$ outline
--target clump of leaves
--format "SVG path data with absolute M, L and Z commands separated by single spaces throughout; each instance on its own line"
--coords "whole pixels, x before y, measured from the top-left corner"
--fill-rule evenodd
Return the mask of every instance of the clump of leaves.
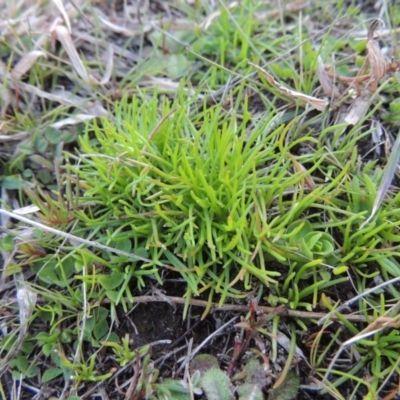
M 389 105 L 389 111 L 387 114 L 383 115 L 383 119 L 393 124 L 400 124 L 400 99 L 396 98 Z
M 205 106 L 203 111 L 191 116 L 189 110 L 193 105 L 193 100 L 161 101 L 156 96 L 143 102 L 137 97 L 130 103 L 125 99 L 117 108 L 115 121 L 102 120 L 100 124 L 94 124 L 81 139 L 82 154 L 74 170 L 79 178 L 79 185 L 85 191 L 79 202 L 85 206 L 76 216 L 87 227 L 80 230 L 80 235 L 92 235 L 94 230 L 102 230 L 104 242 L 121 250 L 144 249 L 151 262 L 132 268 L 132 277 L 136 277 L 141 287 L 144 275 L 153 275 L 160 281 L 159 265 L 166 264 L 183 276 L 187 283 L 189 296 L 208 290 L 221 293 L 221 303 L 228 296 L 240 296 L 239 292 L 232 286 L 241 278 L 249 289 L 252 275 L 265 284 L 272 284 L 281 273 L 266 267 L 265 258 L 269 257 L 287 264 L 299 247 L 290 245 L 290 238 L 298 234 L 299 229 L 291 231 L 288 226 L 300 217 L 305 209 L 326 191 L 330 191 L 331 185 L 317 188 L 311 197 L 301 191 L 295 197 L 295 203 L 284 201 L 284 193 L 295 185 L 305 186 L 305 178 L 322 163 L 323 158 L 307 171 L 300 169 L 292 171 L 293 156 L 289 152 L 295 142 L 284 146 L 282 140 L 290 126 L 276 124 L 273 110 L 255 122 L 248 108 L 246 96 L 235 108 L 240 108 L 240 114 L 234 109 L 228 112 L 220 105 L 213 107 Z M 305 238 L 301 251 L 318 265 L 333 246 L 328 234 L 313 231 Z M 114 272 L 118 272 L 127 258 L 110 256 L 103 253 L 105 265 L 113 264 Z M 276 203 L 280 214 L 270 218 L 269 208 Z
M 127 333 L 121 340 L 121 344 L 116 341 L 112 341 L 108 340 L 102 343 L 104 346 L 112 348 L 115 355 L 116 360 L 121 367 L 123 367 L 131 362 L 140 356 L 146 355 L 150 349 L 148 345 L 143 347 L 139 349 L 131 349 L 131 346 L 129 342 L 129 336 Z
M 141 104 L 140 98 L 133 98 L 131 105 L 124 101 L 117 110 L 115 123 L 103 120 L 101 125 L 93 125 L 94 138 L 89 131 L 82 137 L 81 146 L 85 153 L 80 159 L 80 165 L 75 170 L 79 177 L 79 184 L 85 191 L 82 201 L 86 207 L 77 216 L 88 227 L 103 227 L 107 243 L 125 250 L 145 248 L 152 263 L 142 265 L 136 275 L 154 275 L 160 280 L 156 265 L 165 260 L 181 273 L 188 285 L 188 292 L 198 294 L 206 288 L 232 295 L 238 293 L 228 286 L 236 277 L 244 277 L 247 286 L 250 273 L 266 283 L 272 282 L 279 273 L 260 267 L 263 251 L 274 253 L 274 245 L 260 236 L 255 210 L 265 215 L 265 208 L 283 175 L 282 166 L 288 162 L 283 155 L 277 159 L 275 154 L 278 144 L 278 135 L 283 128 L 274 126 L 272 116 L 262 120 L 249 132 L 247 128 L 251 118 L 246 103 L 240 119 L 235 112 L 226 113 L 221 106 L 207 109 L 191 120 L 184 106 L 154 99 Z
M 297 254 L 299 256 L 298 261 L 303 264 L 307 261 L 321 258 L 330 265 L 336 264 L 338 260 L 334 253 L 335 249 L 334 245 L 334 241 L 331 235 L 325 232 L 318 231 L 314 230 L 311 223 L 307 220 L 297 221 L 291 223 L 286 232 L 294 234 L 289 237 L 289 244 L 292 246 L 297 246 L 299 251 Z
M 368 235 L 352 234 L 366 213 L 356 205 L 368 203 L 374 195 L 373 184 L 367 175 L 363 183 L 350 175 L 351 163 L 341 170 L 334 169 L 323 146 L 304 156 L 295 156 L 294 148 L 307 143 L 314 146 L 317 142 L 309 132 L 297 137 L 294 133 L 290 143 L 284 139 L 295 122 L 283 123 L 273 107 L 260 118 L 255 120 L 249 110 L 246 96 L 241 92 L 236 104 L 227 112 L 220 103 L 212 107 L 207 104 L 202 108 L 191 98 L 186 98 L 183 91 L 172 101 L 158 96 L 126 99 L 117 105 L 114 120 L 103 119 L 89 127 L 80 141 L 82 152 L 73 168 L 83 193 L 79 200 L 82 209 L 74 214 L 80 221 L 76 234 L 85 237 L 101 236 L 100 241 L 109 246 L 144 257 L 147 261 L 133 264 L 128 257 L 111 255 L 103 251 L 92 258 L 112 269 L 114 274 L 136 280 L 140 288 L 145 285 L 144 276 L 153 276 L 161 283 L 160 268 L 166 267 L 179 272 L 187 283 L 187 298 L 209 290 L 211 299 L 214 293 L 220 293 L 220 303 L 228 296 L 237 297 L 242 295 L 234 286 L 241 279 L 246 289 L 250 289 L 252 276 L 271 287 L 275 286 L 279 301 L 288 304 L 293 308 L 303 306 L 311 310 L 318 300 L 318 290 L 340 283 L 344 278 L 331 279 L 331 274 L 341 275 L 347 272 L 349 260 L 368 261 L 365 246 L 371 249 L 379 243 L 367 242 Z M 315 172 L 325 174 L 327 183 L 316 185 L 310 177 Z M 331 223 L 323 222 L 318 214 L 309 213 L 313 210 L 322 210 L 331 216 Z M 329 230 L 333 229 L 343 237 L 343 244 L 337 246 Z M 371 188 L 368 199 L 361 198 L 365 186 Z M 312 278 L 312 284 L 302 288 L 299 281 Z M 278 261 L 283 267 L 278 270 L 271 265 L 270 260 Z M 285 275 L 284 285 L 278 285 L 276 278 Z M 342 219 L 342 213 L 351 213 L 351 218 Z M 121 298 L 121 290 L 112 300 Z M 306 298 L 313 294 L 311 304 Z M 385 256 L 377 253 L 374 258 Z M 341 148 L 337 153 L 343 157 Z

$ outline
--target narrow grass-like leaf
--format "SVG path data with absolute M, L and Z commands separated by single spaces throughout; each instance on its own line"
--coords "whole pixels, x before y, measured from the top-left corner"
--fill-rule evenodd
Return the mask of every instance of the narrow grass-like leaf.
M 389 187 L 392 181 L 397 167 L 399 162 L 400 154 L 400 131 L 399 131 L 391 151 L 384 173 L 381 183 L 378 189 L 375 201 L 372 208 L 370 216 L 363 223 L 360 228 L 362 228 L 368 224 L 374 217 L 387 193 Z

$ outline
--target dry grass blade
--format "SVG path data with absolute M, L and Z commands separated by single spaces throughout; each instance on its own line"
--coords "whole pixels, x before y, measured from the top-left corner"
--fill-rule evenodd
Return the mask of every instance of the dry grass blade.
M 298 172 L 307 172 L 307 169 L 290 153 L 288 153 L 289 158 L 291 159 L 295 167 Z M 316 185 L 312 177 L 313 176 L 308 175 L 306 176 L 305 176 L 304 180 L 310 190 L 314 190 L 316 187 Z
M 371 99 L 370 97 L 362 96 L 358 96 L 353 102 L 347 115 L 345 116 L 344 121 L 350 125 L 356 125 L 360 120 L 364 118 L 368 111 L 369 107 L 371 103 Z
M 309 105 L 310 105 L 319 111 L 324 111 L 329 103 L 327 99 L 322 99 L 289 89 L 285 87 L 275 80 L 269 73 L 259 66 L 250 62 L 248 63 L 255 68 L 256 68 L 261 78 L 265 78 L 269 83 L 280 91 L 284 95 L 289 98 L 293 100 L 300 100 Z
M 71 25 L 69 17 L 61 0 L 53 0 L 53 1 L 59 10 L 63 17 L 66 24 L 68 28 L 69 33 L 71 33 L 72 32 Z
M 105 72 L 103 77 L 100 82 L 101 85 L 104 85 L 108 83 L 111 78 L 113 70 L 114 62 L 114 49 L 112 45 L 111 44 L 107 47 L 107 51 L 106 58 L 107 59 Z
M 60 129 L 67 126 L 75 125 L 89 121 L 97 117 L 95 115 L 85 114 L 76 114 L 75 116 L 59 120 L 56 122 L 50 125 L 52 127 L 56 129 Z
M 37 299 L 37 294 L 33 292 L 29 288 L 23 287 L 17 290 L 17 297 L 19 308 L 20 319 L 21 325 L 24 324 L 24 329 L 26 332 L 27 326 L 26 324 L 32 313 L 36 303 Z
M 119 33 L 125 36 L 131 37 L 135 37 L 144 33 L 148 32 L 152 30 L 152 25 L 148 23 L 145 25 L 137 25 L 135 26 L 135 30 L 128 28 L 126 28 L 124 23 L 116 23 L 112 22 L 104 17 L 100 15 L 99 19 L 105 27 L 116 33 Z
M 29 132 L 25 131 L 23 131 L 16 134 L 8 135 L 0 135 L 0 141 L 3 142 L 20 141 L 28 137 L 29 136 Z
M 12 95 L 11 91 L 6 88 L 2 85 L 0 83 L 0 95 L 2 99 L 2 106 L 0 110 L 0 114 L 2 118 L 4 118 L 6 114 L 6 112 L 10 105 L 14 105 L 15 103 L 15 97 Z M 1 77 L 1 72 L 0 75 Z
M 15 213 L 19 215 L 25 215 L 33 213 L 40 211 L 40 208 L 34 205 L 30 205 L 25 207 L 24 207 L 14 210 L 14 214 Z
M 381 78 L 385 76 L 386 72 L 386 62 L 383 56 L 378 44 L 374 39 L 374 32 L 380 21 L 376 20 L 371 23 L 368 31 L 367 44 L 367 59 L 371 67 L 371 74 L 373 78 L 369 85 L 371 90 L 375 92 L 377 89 L 378 83 Z
M 205 30 L 207 30 L 211 25 L 213 21 L 221 15 L 221 11 L 216 11 L 208 16 L 200 25 L 199 27 Z M 233 10 L 235 8 L 239 6 L 239 2 L 232 2 L 228 7 L 229 10 Z
M 171 79 L 161 77 L 161 78 L 153 76 L 146 74 L 145 79 L 141 81 L 141 86 L 152 88 L 150 87 L 156 88 L 162 93 L 171 93 L 173 94 L 177 92 L 180 87 L 180 83 L 176 82 Z M 195 92 L 195 89 L 189 88 L 184 88 L 184 92 L 191 96 L 196 94 L 200 100 L 204 98 L 203 94 L 199 94 Z
M 103 106 L 99 100 L 94 102 L 86 98 L 73 93 L 70 91 L 63 89 L 58 90 L 53 90 L 53 95 L 60 99 L 64 99 L 64 103 L 74 105 L 77 109 L 81 110 L 85 114 L 101 117 L 102 116 L 107 116 L 108 114 L 107 110 Z
M 13 68 L 10 74 L 11 78 L 14 79 L 20 79 L 25 73 L 29 71 L 31 67 L 35 64 L 39 57 L 45 57 L 46 59 L 46 53 L 42 51 L 36 50 L 28 53 L 23 56 Z
M 92 36 L 85 32 L 74 31 L 74 37 L 75 37 L 89 43 L 91 47 L 98 46 L 106 49 L 107 43 L 103 40 Z M 137 62 L 141 59 L 137 54 L 133 52 L 128 49 L 125 49 L 119 46 L 115 43 L 112 43 L 112 49 L 113 53 L 120 57 L 130 61 Z M 107 53 L 107 57 L 109 57 L 109 53 Z
M 261 12 L 256 14 L 255 17 L 257 19 L 263 20 L 267 18 L 276 18 L 282 15 L 287 15 L 297 13 L 304 9 L 308 6 L 308 2 L 304 0 L 296 0 L 292 2 L 282 2 L 281 6 L 273 9 L 266 12 Z
M 0 366 L 0 376 L 7 370 L 9 361 L 19 352 L 28 333 L 28 329 L 29 319 L 32 314 L 34 308 L 37 300 L 37 294 L 32 291 L 26 287 L 21 287 L 17 292 L 17 300 L 19 308 L 20 324 L 20 329 L 18 337 L 11 351 L 9 351 L 5 357 L 1 359 Z
M 0 22 L 0 29 L 2 32 L 2 37 L 8 38 L 10 36 L 20 36 L 26 33 L 29 29 L 36 30 L 44 21 L 44 17 L 38 16 L 40 13 L 39 11 L 41 6 L 44 6 L 44 1 L 39 0 L 35 2 L 26 0 L 20 2 L 8 1 L 4 1 L 0 3 L 5 8 L 0 10 L 2 18 Z
M 58 25 L 52 29 L 52 33 L 57 40 L 62 44 L 70 59 L 75 70 L 80 77 L 88 84 L 94 84 L 98 85 L 99 81 L 88 73 L 84 65 L 81 60 L 75 47 L 71 36 L 69 32 L 65 27 L 66 26 Z
M 277 343 L 288 353 L 290 352 L 291 343 L 291 339 L 284 333 L 280 331 L 279 330 L 276 339 Z M 296 345 L 294 355 L 295 357 L 300 359 L 307 360 L 307 359 L 302 350 Z
M 55 94 L 42 90 L 35 86 L 19 80 L 17 85 L 9 74 L 0 68 L 0 77 L 7 81 L 8 84 L 13 88 L 18 85 L 18 88 L 23 90 L 35 96 L 49 100 L 63 105 L 72 106 L 76 106 L 76 102 L 70 101 L 64 96 Z M 10 101 L 13 102 L 15 98 L 11 97 Z M 3 106 L 2 110 L 5 108 Z M 3 98 L 4 100 L 4 93 Z
M 330 78 L 327 73 L 320 57 L 318 57 L 318 64 L 317 73 L 319 81 L 323 89 L 325 94 L 331 98 L 335 99 L 340 97 L 340 94 L 336 86 L 335 86 Z

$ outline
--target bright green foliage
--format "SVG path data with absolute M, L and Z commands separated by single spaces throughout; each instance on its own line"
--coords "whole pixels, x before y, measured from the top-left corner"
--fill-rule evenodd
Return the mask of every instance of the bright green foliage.
M 394 124 L 399 124 L 400 122 L 400 99 L 396 98 L 390 103 L 389 108 L 389 113 L 383 116 L 384 120 Z
M 123 367 L 139 357 L 147 354 L 150 350 L 150 346 L 146 345 L 139 349 L 132 349 L 129 340 L 129 335 L 125 335 L 121 340 L 121 344 L 114 342 L 106 341 L 101 344 L 112 349 L 115 355 L 116 360 L 121 367 Z
M 274 114 L 267 114 L 248 129 L 251 118 L 244 99 L 242 115 L 238 115 L 235 111 L 226 112 L 219 106 L 205 109 L 194 117 L 189 116 L 190 103 L 181 104 L 164 101 L 160 103 L 156 97 L 143 103 L 135 97 L 130 105 L 125 100 L 117 110 L 115 123 L 104 119 L 100 125 L 93 125 L 94 139 L 89 130 L 80 142 L 85 153 L 80 159 L 79 167 L 73 169 L 79 176 L 80 187 L 84 189 L 84 195 L 79 202 L 87 204 L 77 217 L 87 226 L 86 231 L 92 226 L 104 227 L 108 245 L 128 250 L 144 248 L 153 262 L 132 268 L 132 277 L 136 277 L 140 284 L 142 275 L 155 275 L 159 278 L 157 266 L 163 263 L 171 264 L 186 279 L 189 293 L 198 294 L 204 288 L 234 296 L 239 293 L 229 286 L 232 281 L 243 277 L 247 288 L 252 275 L 266 284 L 273 283 L 281 273 L 269 268 L 265 261 L 266 254 L 286 265 L 291 258 L 298 259 L 297 248 L 287 241 L 295 234 L 287 228 L 291 222 L 298 220 L 304 210 L 328 189 L 318 188 L 312 197 L 300 189 L 291 203 L 284 200 L 285 192 L 295 185 L 304 185 L 304 178 L 319 166 L 320 160 L 307 172 L 292 172 L 288 152 L 294 144 L 282 146 L 287 127 L 277 124 Z M 306 257 L 324 255 L 333 247 L 328 235 L 317 231 L 305 239 L 302 251 Z M 107 264 L 111 262 L 115 271 L 125 259 L 103 255 Z M 280 211 L 277 215 L 271 215 L 269 210 L 277 202 Z M 303 138 L 299 142 L 313 138 Z
M 357 228 L 372 205 L 375 188 L 370 176 L 365 175 L 362 181 L 352 174 L 352 165 L 348 164 L 334 170 L 322 146 L 294 161 L 291 152 L 295 146 L 308 145 L 315 146 L 314 137 L 304 134 L 286 143 L 285 138 L 292 124 L 280 124 L 279 114 L 267 113 L 256 121 L 247 110 L 247 100 L 244 96 L 240 114 L 234 110 L 226 111 L 219 105 L 191 112 L 199 104 L 182 96 L 174 101 L 134 97 L 131 102 L 123 100 L 117 108 L 114 122 L 104 119 L 86 132 L 81 141 L 82 154 L 74 171 L 78 176 L 83 195 L 79 201 L 85 208 L 76 214 L 82 223 L 79 235 L 92 236 L 94 227 L 104 230 L 103 243 L 127 252 L 132 250 L 152 261 L 138 265 L 121 256 L 113 256 L 104 252 L 98 255 L 98 260 L 115 271 L 109 280 L 107 274 L 97 276 L 111 300 L 118 302 L 127 288 L 121 289 L 128 279 L 136 278 L 139 286 L 144 286 L 143 276 L 152 275 L 161 281 L 159 270 L 165 263 L 182 275 L 187 282 L 188 294 L 198 294 L 205 290 L 222 294 L 221 303 L 228 296 L 241 296 L 233 284 L 239 279 L 244 279 L 245 288 L 250 288 L 251 277 L 255 277 L 265 284 L 275 286 L 277 276 L 285 275 L 285 285 L 276 288 L 280 297 L 285 296 L 293 309 L 301 305 L 311 309 L 304 299 L 312 293 L 314 306 L 318 300 L 318 289 L 339 283 L 350 261 L 363 265 L 370 259 L 382 259 L 387 252 L 373 252 L 381 240 L 376 235 L 390 235 L 391 240 L 400 240 L 389 223 L 383 223 L 376 232 L 371 225 L 365 228 L 363 236 Z M 309 175 L 324 173 L 326 183 L 307 191 Z M 352 144 L 351 131 L 342 142 L 336 156 L 341 158 Z M 340 234 L 344 242 L 338 248 L 330 232 Z M 298 281 L 313 278 L 314 283 L 302 289 Z M 327 221 L 318 220 L 317 211 L 326 213 Z M 312 164 L 306 171 L 298 167 L 299 162 Z M 280 270 L 271 267 L 273 259 L 281 264 Z M 340 277 L 330 280 L 332 271 Z
M 251 115 L 245 111 L 239 119 L 234 112 L 225 113 L 220 106 L 207 109 L 192 120 L 184 106 L 164 101 L 160 106 L 156 98 L 140 106 L 139 98 L 134 98 L 132 104 L 122 104 L 118 110 L 116 124 L 103 120 L 101 126 L 93 126 L 96 141 L 87 133 L 80 142 L 86 154 L 81 160 L 78 173 L 85 197 L 94 205 L 79 213 L 78 217 L 89 227 L 95 224 L 104 226 L 108 239 L 107 243 L 113 246 L 131 241 L 133 249 L 145 248 L 154 262 L 150 265 L 142 265 L 140 271 L 136 268 L 132 275 L 159 274 L 153 267 L 162 261 L 169 263 L 185 277 L 190 292 L 199 294 L 199 288 L 206 286 L 236 293 L 227 286 L 239 273 L 248 280 L 248 273 L 253 274 L 265 283 L 272 282 L 279 273 L 265 268 L 262 253 L 279 254 L 281 259 L 286 259 L 281 247 L 276 247 L 268 238 L 272 232 L 277 234 L 284 221 L 274 219 L 270 229 L 263 225 L 269 204 L 275 191 L 281 190 L 284 177 L 288 175 L 289 162 L 284 153 L 277 157 L 279 135 L 284 126 L 276 127 L 271 116 L 265 116 L 250 133 L 247 128 Z M 305 174 L 297 173 L 283 186 L 288 186 L 303 178 Z M 301 210 L 294 208 L 286 218 L 290 221 L 298 216 Z

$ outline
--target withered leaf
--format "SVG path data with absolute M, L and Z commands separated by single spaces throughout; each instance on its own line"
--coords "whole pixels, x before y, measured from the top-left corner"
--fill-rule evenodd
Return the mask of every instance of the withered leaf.
M 327 99 L 322 99 L 299 92 L 293 90 L 285 87 L 275 80 L 269 73 L 259 66 L 250 62 L 248 63 L 258 70 L 259 75 L 262 79 L 266 79 L 269 83 L 280 91 L 284 95 L 289 98 L 293 100 L 300 100 L 305 103 L 310 105 L 319 111 L 324 111 L 329 103 Z

